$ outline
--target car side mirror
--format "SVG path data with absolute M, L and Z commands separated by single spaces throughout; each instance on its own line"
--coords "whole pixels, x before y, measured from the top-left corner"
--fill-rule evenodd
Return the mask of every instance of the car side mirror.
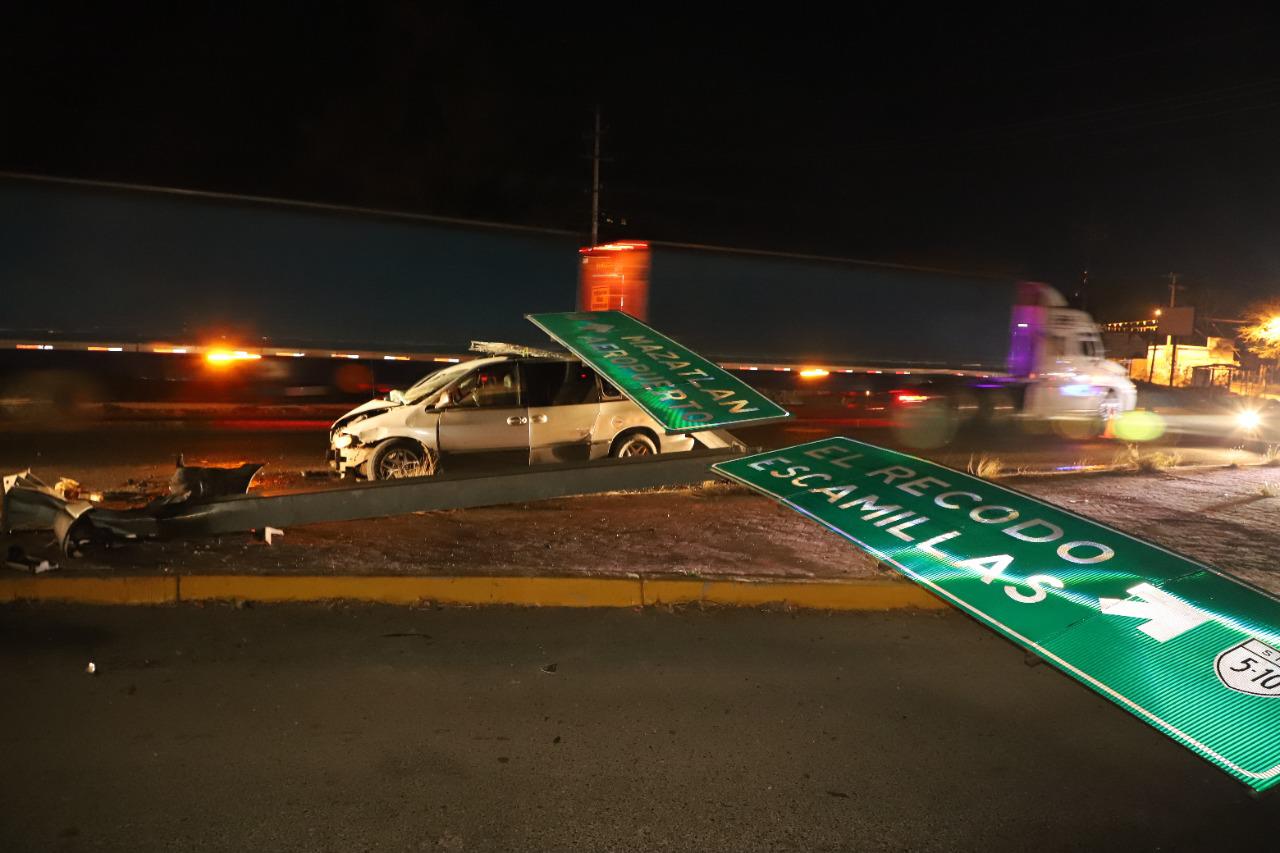
M 404 404 L 405 400 L 402 392 L 397 389 L 390 390 L 389 399 L 392 403 Z
M 433 408 L 438 409 L 442 409 L 446 407 L 450 404 L 451 400 L 450 394 L 446 391 L 441 393 L 434 404 Z

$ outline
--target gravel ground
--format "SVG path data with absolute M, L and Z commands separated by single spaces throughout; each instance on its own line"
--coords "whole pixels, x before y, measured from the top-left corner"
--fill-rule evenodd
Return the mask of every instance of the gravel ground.
M 1148 474 L 1107 474 L 1018 479 L 1007 484 L 1070 510 L 1171 549 L 1280 595 L 1280 467 L 1250 466 L 1235 468 L 1188 469 Z

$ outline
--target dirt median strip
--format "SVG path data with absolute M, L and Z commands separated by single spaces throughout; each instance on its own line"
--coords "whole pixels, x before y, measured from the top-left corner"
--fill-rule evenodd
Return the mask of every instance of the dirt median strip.
M 426 603 L 467 606 L 491 605 L 566 607 L 632 607 L 693 604 L 754 607 L 773 603 L 805 609 L 840 610 L 942 609 L 947 604 L 906 581 L 852 579 L 845 581 L 770 581 L 651 578 L 479 577 L 189 575 L 98 578 L 0 578 L 0 601 L 14 602 L 59 601 L 92 604 L 169 604 L 187 602 L 249 601 L 264 603 L 346 601 L 411 605 Z

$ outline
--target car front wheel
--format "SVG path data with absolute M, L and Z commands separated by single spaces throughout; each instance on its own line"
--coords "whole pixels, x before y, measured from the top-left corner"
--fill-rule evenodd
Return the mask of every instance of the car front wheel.
M 389 480 L 433 475 L 436 471 L 436 456 L 415 442 L 396 441 L 382 444 L 369 460 L 366 474 L 369 480 Z

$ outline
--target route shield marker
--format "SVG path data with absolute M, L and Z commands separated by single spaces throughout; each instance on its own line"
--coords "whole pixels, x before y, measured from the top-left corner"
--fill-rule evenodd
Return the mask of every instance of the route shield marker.
M 789 417 L 788 412 L 718 366 L 626 314 L 615 311 L 529 314 L 528 319 L 595 369 L 671 433 L 683 433 L 769 421 Z
M 914 580 L 1259 791 L 1280 783 L 1280 600 L 1179 555 L 1028 496 L 924 460 L 840 436 L 713 464 L 716 473 L 773 497 L 848 538 Z

